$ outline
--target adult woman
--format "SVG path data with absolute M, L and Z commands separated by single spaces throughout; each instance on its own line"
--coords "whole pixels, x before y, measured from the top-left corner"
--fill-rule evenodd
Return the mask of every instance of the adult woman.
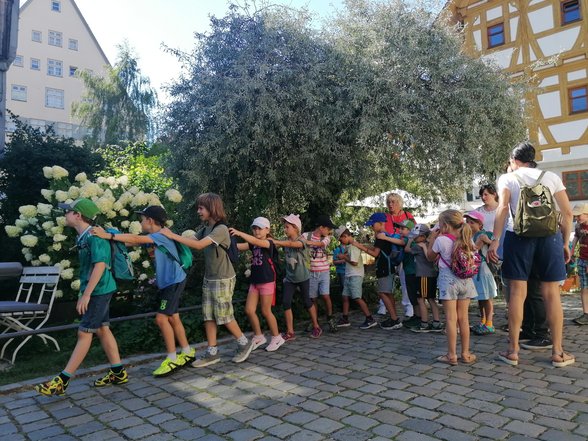
M 563 313 L 559 292 L 559 282 L 566 277 L 565 265 L 570 259 L 570 251 L 568 246 L 572 223 L 572 212 L 564 186 L 558 175 L 546 171 L 540 182 L 549 189 L 557 204 L 561 214 L 560 231 L 545 237 L 526 237 L 515 234 L 512 227 L 508 226 L 505 233 L 502 271 L 505 278 L 509 280 L 510 291 L 509 310 L 509 347 L 507 351 L 499 353 L 498 359 L 513 366 L 518 364 L 519 334 L 523 316 L 523 306 L 527 291 L 527 284 L 532 271 L 541 282 L 541 293 L 544 301 L 553 344 L 551 361 L 554 367 L 563 367 L 574 363 L 576 357 L 563 351 Z M 488 252 L 490 259 L 497 260 L 497 251 L 502 233 L 509 211 L 516 212 L 521 190 L 519 179 L 527 185 L 533 185 L 542 175 L 542 171 L 536 168 L 534 147 L 529 143 L 524 142 L 514 148 L 511 155 L 510 164 L 513 172 L 502 175 L 498 181 L 499 205 L 497 209 L 494 229 L 495 235 Z
M 493 232 L 494 225 L 494 221 L 496 216 L 496 210 L 498 206 L 498 202 L 499 198 L 494 185 L 492 184 L 485 184 L 479 189 L 479 194 L 484 204 L 476 209 L 484 214 L 484 220 L 483 229 L 489 232 Z

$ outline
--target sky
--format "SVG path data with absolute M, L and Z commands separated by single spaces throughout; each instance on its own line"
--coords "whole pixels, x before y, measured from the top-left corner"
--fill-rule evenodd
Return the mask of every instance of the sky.
M 165 102 L 167 98 L 161 87 L 180 74 L 180 65 L 175 57 L 163 51 L 162 44 L 184 51 L 191 51 L 194 46 L 194 32 L 206 32 L 209 28 L 209 16 L 223 17 L 228 10 L 229 1 L 224 0 L 74 0 L 112 65 L 116 61 L 117 46 L 126 39 L 139 57 L 139 66 L 144 75 L 149 77 L 153 86 L 158 90 L 160 100 Z M 273 3 L 299 8 L 305 6 L 320 20 L 329 17 L 337 10 L 342 8 L 343 0 L 272 0 Z M 243 0 L 235 2 L 242 4 Z

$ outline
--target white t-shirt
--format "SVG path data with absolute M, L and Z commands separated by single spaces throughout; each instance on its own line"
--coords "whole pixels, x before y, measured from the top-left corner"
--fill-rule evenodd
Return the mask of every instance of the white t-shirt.
M 487 211 L 484 207 L 485 206 L 481 206 L 476 209 L 476 210 L 484 214 L 484 219 L 483 228 L 484 230 L 489 232 L 493 232 L 494 227 L 494 223 L 496 215 L 496 209 L 495 209 L 491 211 Z
M 450 268 L 452 251 L 453 251 L 454 241 L 448 237 L 440 235 L 436 238 L 432 248 L 433 251 L 439 254 L 443 259 L 439 258 L 438 263 L 438 268 Z
M 353 245 L 348 245 L 347 249 L 347 253 L 351 262 L 357 262 L 357 265 L 353 265 L 346 261 L 345 272 L 345 277 L 358 276 L 364 276 L 364 267 L 360 249 Z
M 510 199 L 510 212 L 515 214 L 520 195 L 520 186 L 515 176 L 516 173 L 527 185 L 533 185 L 540 175 L 542 171 L 536 168 L 522 167 L 511 173 L 500 176 L 497 182 L 497 187 L 499 195 L 504 188 L 508 188 L 511 194 Z M 559 176 L 547 170 L 542 179 L 541 183 L 550 189 L 552 196 L 561 191 L 565 190 L 566 188 Z M 513 231 L 513 226 L 510 224 L 505 228 L 509 231 Z M 554 201 L 557 209 L 557 203 L 554 197 Z

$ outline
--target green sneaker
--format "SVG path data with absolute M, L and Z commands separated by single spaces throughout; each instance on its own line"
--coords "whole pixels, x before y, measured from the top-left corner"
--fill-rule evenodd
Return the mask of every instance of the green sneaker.
M 157 369 L 152 372 L 155 377 L 163 377 L 167 376 L 171 374 L 175 371 L 182 367 L 185 362 L 181 365 L 178 358 L 174 361 L 166 357 L 166 358 Z
M 189 354 L 182 352 L 178 354 L 176 362 L 180 367 L 184 367 L 189 365 L 191 363 L 197 358 L 195 358 L 196 352 L 193 348 Z
M 47 382 L 36 385 L 35 388 L 40 394 L 47 396 L 60 396 L 64 395 L 69 383 L 64 383 L 60 376 L 56 376 L 51 380 Z
M 128 382 L 128 375 L 127 371 L 123 368 L 119 373 L 115 373 L 111 368 L 108 373 L 103 377 L 95 380 L 94 385 L 96 387 L 102 387 L 110 385 L 120 385 L 124 384 Z

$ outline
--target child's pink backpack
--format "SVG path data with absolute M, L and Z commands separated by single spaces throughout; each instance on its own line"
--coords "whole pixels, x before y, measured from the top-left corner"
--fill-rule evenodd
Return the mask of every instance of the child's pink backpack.
M 462 248 L 455 248 L 455 245 L 451 256 L 451 264 L 445 261 L 441 255 L 440 258 L 449 267 L 456 277 L 463 279 L 471 278 L 478 274 L 482 259 L 478 252 L 467 252 Z M 443 234 L 455 243 L 456 237 L 450 234 Z

